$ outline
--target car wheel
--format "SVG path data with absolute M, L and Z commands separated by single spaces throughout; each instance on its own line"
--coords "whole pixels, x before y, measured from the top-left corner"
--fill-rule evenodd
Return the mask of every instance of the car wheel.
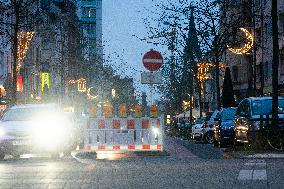
M 0 153 L 0 160 L 3 160 L 5 157 L 5 153 L 1 152 Z
M 224 148 L 225 147 L 224 143 L 220 138 L 219 142 L 218 146 L 220 147 L 218 148 Z
M 234 147 L 238 147 L 243 145 L 243 143 L 239 142 L 235 139 L 234 138 L 233 143 Z
M 214 137 L 214 139 L 213 143 L 214 147 L 217 147 L 218 146 L 218 142 Z
M 205 141 L 210 144 L 213 144 L 214 140 L 213 135 L 212 133 L 207 133 L 205 136 Z

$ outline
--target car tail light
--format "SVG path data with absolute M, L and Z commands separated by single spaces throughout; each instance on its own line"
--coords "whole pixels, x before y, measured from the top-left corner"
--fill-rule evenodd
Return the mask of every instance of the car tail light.
M 208 128 L 209 126 L 206 122 L 204 125 L 204 128 Z

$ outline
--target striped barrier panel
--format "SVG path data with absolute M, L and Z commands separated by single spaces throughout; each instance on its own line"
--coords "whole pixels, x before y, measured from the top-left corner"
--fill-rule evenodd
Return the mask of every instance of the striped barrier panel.
M 161 123 L 163 123 L 162 118 L 147 118 L 149 117 L 137 118 L 130 117 L 126 118 L 107 118 L 102 117 L 98 118 L 91 118 L 87 120 L 86 126 L 84 130 L 84 146 L 85 150 L 90 151 L 163 151 L 163 128 Z

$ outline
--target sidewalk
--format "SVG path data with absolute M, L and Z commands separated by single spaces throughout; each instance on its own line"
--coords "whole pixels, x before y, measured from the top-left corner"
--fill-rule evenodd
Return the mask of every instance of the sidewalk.
M 177 143 L 176 140 L 178 140 L 178 139 L 167 137 L 166 136 L 164 147 L 166 151 L 170 153 L 170 156 L 180 159 L 189 158 L 196 158 L 199 157 L 195 155 L 189 150 L 185 147 Z

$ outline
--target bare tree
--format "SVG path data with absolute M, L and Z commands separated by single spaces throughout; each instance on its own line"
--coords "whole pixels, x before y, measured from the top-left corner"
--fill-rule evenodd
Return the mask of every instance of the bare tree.
M 215 69 L 216 92 L 217 102 L 217 107 L 219 110 L 221 106 L 220 91 L 220 83 L 219 79 L 220 75 L 220 62 L 222 59 L 222 57 L 227 50 L 229 46 L 233 46 L 241 43 L 245 40 L 237 37 L 237 32 L 240 27 L 245 27 L 248 22 L 246 17 L 243 17 L 241 13 L 236 10 L 231 10 L 229 9 L 234 1 L 230 0 L 201 0 L 195 2 L 196 11 L 196 15 L 200 41 L 204 59 L 210 60 L 214 63 Z M 205 57 L 205 53 L 209 53 L 209 57 Z
M 0 24 L 7 26 L 4 30 L 2 27 L 1 35 L 8 39 L 7 40 L 6 43 L 10 43 L 12 47 L 12 55 L 13 59 L 12 74 L 13 80 L 12 78 L 11 103 L 15 104 L 17 100 L 17 76 L 18 72 L 17 68 L 18 58 L 18 44 L 19 42 L 18 35 L 20 31 L 32 31 L 34 24 L 36 20 L 36 15 L 38 15 L 38 10 L 39 0 L 8 0 L 0 2 L 0 7 L 1 11 L 5 13 L 8 19 Z

